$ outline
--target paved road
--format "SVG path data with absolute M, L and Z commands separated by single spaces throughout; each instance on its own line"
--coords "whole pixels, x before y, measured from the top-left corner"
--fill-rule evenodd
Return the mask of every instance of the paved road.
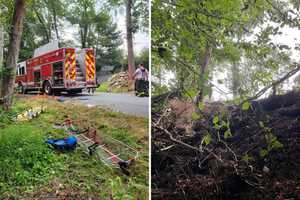
M 144 117 L 148 117 L 149 115 L 149 102 L 149 98 L 147 97 L 137 97 L 132 93 L 103 93 L 97 92 L 93 94 L 84 93 L 73 95 L 69 95 L 66 93 L 62 93 L 62 96 L 61 96 L 57 98 L 62 99 L 65 101 L 70 100 L 74 100 L 83 104 L 90 107 L 95 106 L 100 106 L 109 108 L 116 111 L 131 115 L 141 116 Z M 31 92 L 27 95 L 36 95 L 36 92 Z
M 145 97 L 137 97 L 130 93 L 98 93 L 90 94 L 82 93 L 84 94 L 80 94 L 73 96 L 65 95 L 62 97 L 66 99 L 70 99 L 78 101 L 88 106 L 95 106 L 99 105 L 101 106 L 110 108 L 116 111 L 118 111 L 127 114 L 148 117 L 149 110 L 149 98 Z

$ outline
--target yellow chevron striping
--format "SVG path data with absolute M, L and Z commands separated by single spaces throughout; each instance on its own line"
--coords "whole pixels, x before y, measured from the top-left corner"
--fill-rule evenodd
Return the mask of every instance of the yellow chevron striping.
M 89 58 L 93 59 L 93 55 L 94 57 L 93 53 L 90 52 L 86 54 Z
M 75 60 L 75 53 L 73 53 L 71 57 L 72 60 Z
M 86 63 L 85 61 L 87 71 L 86 75 L 88 79 L 94 79 L 95 73 L 94 59 L 94 55 L 91 53 L 86 53 Z
M 92 60 L 86 56 L 86 62 L 91 63 Z
M 95 70 L 91 68 L 90 71 L 91 74 L 94 74 L 95 72 Z

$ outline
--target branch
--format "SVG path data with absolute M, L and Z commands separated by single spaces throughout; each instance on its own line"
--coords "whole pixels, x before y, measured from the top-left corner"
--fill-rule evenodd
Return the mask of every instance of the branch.
M 176 143 L 198 152 L 203 153 L 200 149 L 200 148 L 195 147 L 174 138 L 172 134 L 169 131 L 158 125 L 155 124 L 153 125 L 152 126 L 164 132 L 165 133 L 169 136 L 170 140 Z M 208 155 L 213 155 L 216 159 L 222 162 L 223 162 L 221 158 L 216 155 L 213 151 L 214 150 L 210 151 L 209 150 L 205 148 L 205 150 L 210 154 Z M 204 159 L 206 159 L 210 156 L 208 156 Z
M 195 70 L 192 65 L 193 64 L 187 63 L 181 59 L 173 55 L 172 54 L 172 59 L 175 59 L 170 61 L 172 61 L 178 64 L 179 64 L 184 67 L 187 67 L 190 71 L 198 76 L 201 74 Z M 208 82 L 220 93 L 225 95 L 229 94 L 233 93 L 231 92 L 225 91 L 221 89 L 211 81 L 209 80 L 206 81 Z M 166 49 L 170 51 L 172 50 L 168 49 Z
M 34 11 L 37 17 L 45 32 L 46 39 L 47 39 L 49 43 L 50 39 L 50 36 L 48 35 L 48 31 L 44 21 L 42 17 L 42 15 L 41 17 L 37 10 L 39 9 L 35 8 Z
M 175 138 L 173 136 L 169 131 L 158 125 L 154 124 L 153 126 L 158 129 L 162 131 L 167 134 L 172 141 L 179 144 L 184 146 L 190 149 L 194 150 L 198 152 L 200 152 L 200 149 L 196 147 L 190 145 L 179 140 L 178 140 Z
M 300 69 L 300 64 L 297 63 L 296 66 L 298 66 L 294 69 L 290 71 L 285 75 L 281 78 L 269 85 L 265 87 L 257 93 L 256 94 L 255 96 L 247 98 L 246 100 L 242 101 L 243 102 L 239 105 L 241 105 L 246 102 L 249 101 L 256 99 L 263 95 L 266 91 L 273 87 L 275 87 L 292 76 L 297 73 Z

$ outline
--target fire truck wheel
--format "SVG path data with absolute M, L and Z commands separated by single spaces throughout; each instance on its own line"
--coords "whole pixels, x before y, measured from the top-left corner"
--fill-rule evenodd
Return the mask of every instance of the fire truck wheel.
M 51 85 L 48 81 L 44 83 L 43 88 L 44 92 L 48 95 L 51 95 L 52 94 L 52 90 Z

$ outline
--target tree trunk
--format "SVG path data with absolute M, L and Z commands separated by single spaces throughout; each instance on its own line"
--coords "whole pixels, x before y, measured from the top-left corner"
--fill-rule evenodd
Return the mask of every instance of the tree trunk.
M 273 96 L 277 95 L 277 88 L 278 87 L 274 86 L 272 88 L 272 94 Z
M 86 23 L 88 17 L 87 16 L 87 12 L 88 6 L 89 5 L 85 4 L 83 6 L 83 11 L 81 20 L 80 29 L 81 42 L 81 46 L 82 48 L 86 48 L 87 43 L 88 29 L 88 23 Z
M 53 4 L 53 1 L 51 1 L 52 3 L 52 8 L 53 16 L 54 26 L 56 34 L 56 39 L 59 41 L 60 38 L 59 37 L 58 27 L 57 22 L 58 24 L 57 20 L 57 16 L 55 8 Z
M 83 29 L 83 37 L 82 48 L 86 48 L 87 47 L 87 43 L 88 29 L 88 25 L 86 24 L 84 24 Z
M 2 24 L 0 24 L 0 71 L 1 71 L 3 63 L 3 55 L 4 41 L 4 29 Z
M 48 34 L 48 29 L 45 23 L 43 18 L 42 17 L 38 12 L 37 10 L 39 10 L 35 8 L 35 13 L 44 30 L 44 31 L 46 38 L 45 38 L 49 44 L 50 40 L 51 34 L 51 32 L 50 30 Z
M 238 97 L 239 93 L 240 83 L 241 85 L 240 80 L 240 76 L 238 64 L 234 62 L 231 67 L 232 79 L 232 86 L 233 98 Z
M 207 68 L 211 58 L 212 54 L 212 47 L 209 46 L 209 44 L 206 45 L 205 54 L 203 58 L 203 62 L 200 65 L 200 73 L 199 77 L 200 83 L 200 88 L 198 93 L 194 100 L 194 102 L 196 105 L 203 100 L 204 93 L 203 95 L 205 84 L 206 84 L 206 80 L 205 73 L 207 72 Z
M 23 28 L 23 22 L 25 15 L 26 10 L 25 7 L 25 1 L 27 0 L 15 0 L 14 12 L 13 15 L 11 27 L 11 30 L 9 34 L 10 41 L 9 39 L 8 53 L 6 61 L 6 66 L 4 67 L 4 71 L 1 90 L 2 92 L 2 101 L 1 103 L 4 110 L 8 110 L 11 108 L 14 89 L 15 75 L 17 60 L 19 55 L 19 51 L 21 39 Z
M 132 78 L 134 71 L 135 67 L 134 60 L 133 43 L 133 39 L 132 20 L 132 9 L 133 1 L 131 0 L 126 0 L 126 23 L 127 41 L 128 60 L 128 74 L 129 82 L 128 80 L 129 86 L 132 84 Z
M 0 24 L 0 89 L 1 87 L 2 80 L 2 76 L 1 72 L 2 73 L 3 60 L 3 56 L 4 40 L 4 29 L 2 24 Z M 0 97 L 1 95 L 1 89 L 0 91 Z

